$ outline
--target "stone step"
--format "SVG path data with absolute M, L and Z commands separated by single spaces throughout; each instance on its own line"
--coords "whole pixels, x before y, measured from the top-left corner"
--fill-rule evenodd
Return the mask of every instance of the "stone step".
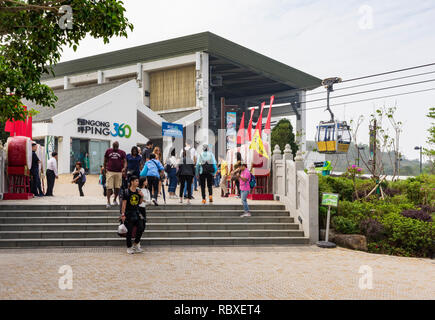
M 199 238 L 204 237 L 208 238 L 229 237 L 303 237 L 304 235 L 303 231 L 297 230 L 145 230 L 143 237 L 146 238 Z M 0 231 L 0 239 L 4 240 L 9 239 L 38 239 L 61 238 L 113 238 L 116 233 L 116 228 L 111 230 L 79 230 L 57 231 Z
M 45 204 L 43 205 L 36 204 L 30 205 L 20 205 L 6 204 L 2 203 L 0 206 L 0 211 L 22 210 L 43 211 L 50 211 L 55 210 L 60 211 L 83 210 L 107 210 L 105 205 L 52 205 Z M 189 209 L 210 211 L 208 210 L 239 210 L 243 208 L 241 204 L 209 204 L 203 205 L 198 203 L 189 205 L 185 204 L 172 204 L 164 205 L 163 203 L 158 206 L 149 205 L 148 208 L 155 211 L 166 210 L 184 210 Z M 253 210 L 269 209 L 270 210 L 285 210 L 285 206 L 281 204 L 250 204 L 250 208 Z M 113 206 L 110 210 L 119 210 L 119 206 Z
M 61 211 L 54 210 L 50 211 L 17 210 L 13 211 L 0 211 L 0 218 L 5 217 L 80 217 L 97 216 L 101 215 L 106 216 L 111 216 L 115 217 L 120 215 L 120 211 L 113 211 L 97 210 L 89 211 L 83 210 Z M 238 216 L 242 214 L 244 210 L 240 209 L 238 210 L 226 210 L 214 211 L 192 210 L 171 210 L 147 211 L 147 217 L 186 216 Z M 251 214 L 254 216 L 289 216 L 289 212 L 284 210 L 251 210 Z
M 242 223 L 242 222 L 247 224 L 252 223 L 294 223 L 294 218 L 287 216 L 258 216 L 254 215 L 254 216 L 242 218 L 238 216 L 176 216 L 154 217 L 147 216 L 148 223 Z M 38 217 L 0 217 L 0 224 L 36 224 L 57 223 L 61 223 L 65 224 L 70 223 L 112 223 L 117 221 L 119 215 L 114 215 L 110 216 L 107 215 L 103 216 L 71 217 L 65 216 L 61 217 L 57 216 L 49 217 L 44 216 Z
M 299 228 L 298 224 L 292 223 L 248 223 L 243 223 L 147 223 L 146 229 L 149 230 L 257 230 L 261 229 L 270 230 L 298 230 Z M 56 223 L 48 224 L 45 223 L 41 224 L 0 224 L 0 231 L 61 231 L 59 232 L 70 230 L 115 230 L 120 223 Z
M 196 238 L 148 238 L 140 240 L 142 247 L 156 245 L 166 246 L 167 245 L 196 245 L 200 246 L 227 245 L 233 246 L 256 245 L 304 245 L 309 244 L 309 239 L 305 237 L 227 237 L 215 238 L 200 237 Z M 87 238 L 85 239 L 75 238 L 66 239 L 68 238 L 38 239 L 0 239 L 0 248 L 13 248 L 17 247 L 22 248 L 47 247 L 103 247 L 126 246 L 126 239 L 119 237 L 117 238 Z

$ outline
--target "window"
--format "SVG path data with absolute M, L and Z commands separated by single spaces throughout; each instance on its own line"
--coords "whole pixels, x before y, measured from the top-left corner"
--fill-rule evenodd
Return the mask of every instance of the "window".
M 150 108 L 154 111 L 162 111 L 166 110 L 188 108 L 196 106 L 196 92 L 195 87 L 196 77 L 195 66 L 191 65 L 191 66 L 177 68 L 153 72 L 150 73 Z

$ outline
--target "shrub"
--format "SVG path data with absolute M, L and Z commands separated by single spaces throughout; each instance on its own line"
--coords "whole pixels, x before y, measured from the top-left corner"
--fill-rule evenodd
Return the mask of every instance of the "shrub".
M 410 178 L 406 180 L 391 182 L 393 183 L 389 183 L 389 187 L 395 189 L 400 190 L 402 193 L 407 195 L 408 199 L 417 205 L 428 205 L 435 206 L 435 175 L 422 175 L 415 178 Z
M 431 222 L 424 222 L 419 220 L 408 218 L 394 212 L 382 216 L 380 221 L 385 229 L 386 238 L 382 243 L 385 249 L 384 253 L 408 256 L 429 257 L 434 253 L 435 225 Z
M 434 213 L 435 211 L 435 207 L 433 207 L 429 205 L 419 205 L 418 207 L 423 211 L 429 214 Z
M 432 217 L 429 213 L 422 210 L 413 210 L 409 209 L 411 210 L 406 210 L 400 213 L 405 217 L 415 219 L 426 222 L 432 222 Z
M 362 233 L 366 236 L 368 241 L 378 241 L 385 237 L 385 230 L 382 224 L 378 221 L 374 219 L 370 218 L 367 219 L 365 219 L 360 222 L 359 227 Z
M 332 220 L 332 224 L 334 228 L 338 233 L 345 234 L 358 234 L 359 232 L 358 224 L 353 220 L 352 219 L 341 216 L 335 216 Z
M 383 189 L 385 195 L 390 196 L 388 197 L 393 197 L 397 195 L 400 195 L 401 193 L 402 192 L 398 189 L 391 188 L 387 187 L 384 191 Z
M 407 198 L 406 194 L 400 194 L 402 195 L 397 195 L 390 198 L 387 201 L 393 204 L 398 205 L 408 204 L 409 206 L 413 206 L 414 204 Z
M 352 193 L 353 195 L 353 183 L 350 179 L 342 177 L 319 176 L 319 196 L 321 196 L 321 193 L 335 193 L 340 194 L 340 200 L 344 200 L 353 201 Z

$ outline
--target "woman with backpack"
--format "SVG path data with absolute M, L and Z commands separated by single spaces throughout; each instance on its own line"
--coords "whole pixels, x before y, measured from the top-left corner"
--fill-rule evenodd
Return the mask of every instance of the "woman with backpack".
M 240 216 L 243 217 L 250 217 L 251 215 L 247 201 L 247 197 L 251 189 L 251 174 L 247 167 L 246 163 L 242 163 L 240 167 L 240 173 L 239 177 L 240 185 L 241 198 L 244 210 L 244 213 Z
M 199 154 L 197 161 L 196 168 L 196 176 L 199 177 L 201 189 L 202 197 L 202 203 L 205 204 L 206 202 L 206 196 L 205 187 L 207 182 L 207 186 L 209 194 L 209 202 L 212 203 L 213 201 L 213 180 L 214 176 L 217 171 L 217 167 L 215 158 L 213 154 L 209 149 L 208 145 L 204 143 L 203 148 L 203 152 Z
M 82 167 L 82 166 L 81 162 L 76 162 L 75 169 L 73 173 L 73 179 L 71 183 L 76 183 L 78 186 L 79 192 L 81 197 L 83 197 L 84 196 L 83 189 L 82 190 L 84 183 L 85 185 L 86 179 L 85 171 Z
M 187 159 L 187 154 L 186 150 L 183 150 L 182 157 L 178 165 L 177 175 L 179 179 L 180 183 L 179 198 L 179 202 L 182 203 L 183 201 L 183 193 L 185 185 L 186 183 L 187 187 L 187 200 L 187 204 L 190 204 L 190 200 L 192 199 L 192 188 L 190 187 L 192 184 L 193 178 L 195 175 L 195 167 L 193 163 Z
M 164 168 L 158 159 L 156 161 L 156 155 L 152 153 L 149 160 L 145 163 L 143 168 L 140 174 L 140 177 L 146 177 L 147 179 L 148 188 L 152 197 L 152 201 L 156 207 L 158 205 L 157 200 L 159 189 L 159 183 L 163 174 L 164 177 Z

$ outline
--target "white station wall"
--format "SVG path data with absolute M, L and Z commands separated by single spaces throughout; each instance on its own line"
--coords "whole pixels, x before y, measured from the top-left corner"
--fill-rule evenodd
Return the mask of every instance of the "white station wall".
M 58 147 L 59 159 L 59 173 L 70 173 L 70 139 L 75 138 L 104 140 L 110 140 L 110 146 L 114 141 L 118 141 L 121 149 L 128 153 L 130 152 L 132 146 L 145 143 L 147 139 L 137 131 L 137 100 L 138 88 L 135 79 L 128 82 L 57 115 L 53 117 L 53 123 L 48 126 L 46 134 L 61 137 Z M 113 123 L 120 123 L 128 124 L 131 128 L 131 135 L 129 138 L 121 137 L 113 137 L 111 134 L 107 136 L 98 134 L 86 133 L 78 132 L 78 127 L 77 119 L 82 119 L 106 122 L 110 122 L 110 131 L 113 132 Z

